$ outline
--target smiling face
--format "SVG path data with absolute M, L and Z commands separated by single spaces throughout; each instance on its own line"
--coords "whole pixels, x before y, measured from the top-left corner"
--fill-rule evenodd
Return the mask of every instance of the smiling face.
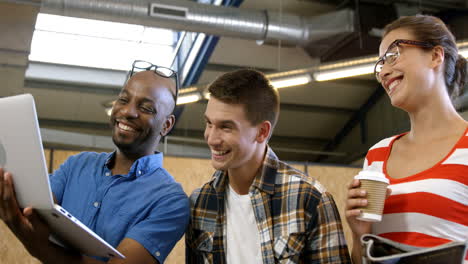
M 150 71 L 144 71 L 133 75 L 122 90 L 113 107 L 110 120 L 112 128 L 112 138 L 114 143 L 122 152 L 136 154 L 141 156 L 150 154 L 155 151 L 161 136 L 167 134 L 170 130 L 174 122 L 174 118 L 171 114 L 174 104 L 173 98 L 170 90 L 174 84 L 170 79 L 158 76 Z
M 403 45 L 398 46 L 399 56 L 392 65 L 388 63 L 384 64 L 382 70 L 379 74 L 383 88 L 385 89 L 390 98 L 392 105 L 407 110 L 416 102 L 422 102 L 431 95 L 433 84 L 438 72 L 434 70 L 436 65 L 434 64 L 432 49 L 424 49 L 420 47 Z M 415 40 L 415 38 L 411 32 L 403 27 L 389 32 L 381 42 L 379 50 L 379 56 L 383 56 L 388 51 L 395 51 L 396 47 L 391 45 L 396 39 Z
M 247 120 L 243 104 L 231 104 L 225 103 L 218 99 L 211 97 L 208 103 L 205 114 L 206 126 L 204 135 L 211 151 L 211 159 L 213 167 L 218 170 L 238 169 L 244 166 L 249 166 L 249 163 L 257 160 L 258 154 L 263 154 L 265 147 L 265 143 L 268 136 L 270 126 L 268 126 L 268 131 L 262 133 L 262 124 L 257 125 L 253 125 Z

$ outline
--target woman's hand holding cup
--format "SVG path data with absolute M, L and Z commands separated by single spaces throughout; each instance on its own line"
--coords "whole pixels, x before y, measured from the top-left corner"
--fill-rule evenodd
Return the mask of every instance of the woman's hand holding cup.
M 387 186 L 389 182 L 381 172 L 371 171 L 361 171 L 348 186 L 348 192 L 346 204 L 346 210 L 345 214 L 349 225 L 353 233 L 354 239 L 360 240 L 358 239 L 364 234 L 371 233 L 372 222 L 376 222 L 380 221 L 382 216 L 385 198 L 390 195 L 391 191 Z

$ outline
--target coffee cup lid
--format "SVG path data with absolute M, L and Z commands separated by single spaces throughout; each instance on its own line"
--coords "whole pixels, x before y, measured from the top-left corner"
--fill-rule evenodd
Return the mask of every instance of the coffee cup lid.
M 355 176 L 355 180 L 356 179 L 362 180 L 360 179 L 368 180 L 372 180 L 384 182 L 388 184 L 389 184 L 389 180 L 387 179 L 383 173 L 377 171 L 363 170 L 364 171 L 360 171 L 358 175 Z

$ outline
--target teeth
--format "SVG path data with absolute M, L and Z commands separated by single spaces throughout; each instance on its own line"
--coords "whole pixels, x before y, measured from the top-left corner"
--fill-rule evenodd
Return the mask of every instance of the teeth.
M 390 91 L 391 92 L 395 86 L 398 86 L 396 85 L 400 84 L 401 80 L 396 80 L 392 82 L 388 88 Z
M 223 155 L 229 152 L 227 151 L 218 151 L 212 150 L 212 153 L 215 155 Z
M 388 88 L 390 92 L 392 91 L 395 86 L 401 83 L 401 80 L 397 80 L 393 81 L 390 85 L 389 88 Z
M 118 127 L 123 130 L 128 131 L 134 132 L 135 130 L 132 128 L 128 126 L 121 123 L 118 123 Z

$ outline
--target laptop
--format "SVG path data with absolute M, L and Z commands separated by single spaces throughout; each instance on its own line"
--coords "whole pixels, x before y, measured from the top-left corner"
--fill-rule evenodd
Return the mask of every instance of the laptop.
M 0 166 L 12 173 L 17 200 L 21 208 L 32 206 L 52 230 L 50 240 L 62 246 L 76 250 L 85 255 L 109 258 L 113 257 L 124 258 L 124 256 L 77 219 L 60 206 L 54 203 L 44 156 L 42 143 L 33 96 L 29 94 L 0 98 Z

